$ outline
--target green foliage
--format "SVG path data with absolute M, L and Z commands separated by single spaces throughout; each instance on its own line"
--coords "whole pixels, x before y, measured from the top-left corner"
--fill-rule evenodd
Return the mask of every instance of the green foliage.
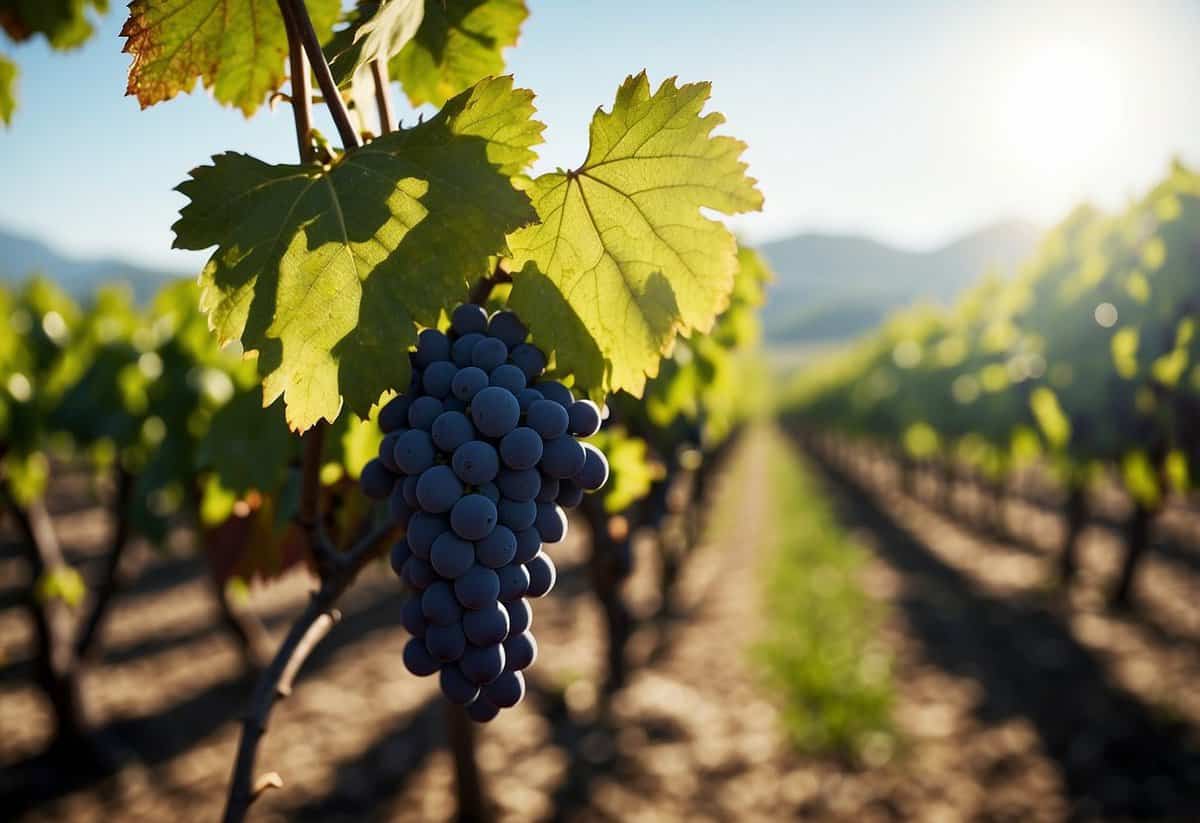
M 528 14 L 524 0 L 424 0 L 424 14 L 416 34 L 390 63 L 390 75 L 400 80 L 411 104 L 417 106 L 426 103 L 441 105 L 482 78 L 499 74 L 504 70 L 503 49 L 516 44 L 521 26 Z
M 14 41 L 24 41 L 38 34 L 43 35 L 54 49 L 65 50 L 80 47 L 94 32 L 94 26 L 88 12 L 93 9 L 101 13 L 107 11 L 108 0 L 5 0 L 0 5 L 0 26 Z
M 253 114 L 270 95 L 282 85 L 287 54 L 287 36 L 276 0 L 132 0 L 121 35 L 126 38 L 124 50 L 133 55 L 126 93 L 136 97 L 143 108 L 191 91 L 199 80 L 223 104 L 239 108 L 247 117 Z M 319 37 L 327 39 L 340 11 L 340 0 L 307 0 L 306 4 Z
M 632 435 L 622 426 L 613 426 L 604 428 L 589 441 L 604 453 L 610 466 L 610 478 L 601 492 L 605 510 L 610 513 L 622 512 L 649 494 L 654 483 L 664 479 L 665 470 L 661 463 L 654 459 L 645 440 Z
M 17 103 L 17 83 L 19 72 L 16 64 L 0 53 L 0 121 L 7 125 L 11 124 Z
M 653 94 L 645 72 L 623 82 L 611 112 L 597 111 L 591 124 L 589 155 L 579 169 L 543 174 L 528 189 L 542 223 L 517 232 L 508 239 L 516 269 L 510 303 L 527 320 L 535 340 L 554 353 L 559 372 L 573 375 L 577 385 L 596 397 L 622 389 L 638 397 L 679 334 L 709 331 L 717 315 L 728 305 L 737 269 L 736 240 L 722 224 L 702 216 L 701 207 L 729 214 L 761 209 L 762 198 L 740 157 L 745 145 L 732 138 L 710 134 L 724 119 L 719 113 L 700 114 L 709 96 L 708 83 L 679 85 L 668 79 Z
M 773 433 L 769 477 L 771 524 L 775 538 L 761 571 L 764 582 L 762 639 L 754 651 L 768 684 L 779 694 L 784 722 L 794 745 L 804 752 L 833 752 L 859 756 L 871 743 L 890 739 L 892 694 L 889 662 L 879 645 L 880 612 L 877 605 L 863 591 L 860 579 L 867 561 L 866 553 L 841 530 L 824 495 L 790 447 L 777 433 Z
M 510 77 L 484 81 L 451 101 L 437 116 L 413 128 L 386 135 L 328 166 L 269 165 L 246 155 L 224 154 L 196 170 L 178 189 L 190 199 L 175 227 L 177 248 L 218 248 L 202 274 L 202 307 L 221 340 L 240 339 L 246 350 L 258 353 L 266 404 L 283 395 L 289 424 L 302 432 L 320 419 L 336 420 L 344 399 L 353 411 L 364 417 L 385 391 L 408 383 L 410 367 L 404 352 L 416 341 L 417 325 L 435 326 L 442 309 L 464 299 L 469 282 L 486 273 L 490 257 L 503 248 L 505 234 L 537 219 L 525 195 L 513 188 L 509 178 L 531 160 L 543 126 L 532 119 L 532 94 L 512 87 Z

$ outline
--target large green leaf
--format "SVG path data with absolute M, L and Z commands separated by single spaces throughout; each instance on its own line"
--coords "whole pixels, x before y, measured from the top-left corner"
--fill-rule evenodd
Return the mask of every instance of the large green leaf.
M 424 18 L 416 35 L 390 64 L 391 76 L 400 80 L 413 106 L 429 103 L 439 105 L 486 76 L 498 74 L 504 70 L 503 50 L 516 44 L 522 23 L 528 15 L 524 0 L 425 0 Z
M 11 123 L 12 117 L 16 107 L 16 93 L 18 70 L 16 64 L 0 54 L 0 121 L 7 125 Z
M 197 249 L 218 246 L 202 275 L 202 306 L 221 340 L 240 339 L 247 351 L 258 351 L 266 405 L 283 394 L 289 425 L 302 431 L 320 419 L 336 419 L 343 399 L 362 417 L 386 390 L 407 385 L 410 370 L 406 351 L 416 340 L 416 324 L 434 325 L 441 310 L 466 297 L 467 284 L 485 271 L 489 257 L 504 250 L 506 234 L 537 219 L 528 199 L 509 180 L 530 162 L 543 125 L 533 120 L 532 93 L 513 89 L 511 77 L 487 80 L 451 101 L 437 116 L 415 127 L 389 134 L 343 157 L 332 166 L 271 165 L 245 155 L 225 154 L 197 170 L 178 189 L 190 199 L 175 227 L 177 248 Z
M 410 41 L 422 22 L 424 7 L 422 0 L 365 0 L 352 13 L 351 24 L 335 34 L 325 49 L 335 79 L 340 86 L 348 82 L 374 60 L 388 61 Z
M 710 94 L 709 84 L 676 85 L 674 79 L 666 80 L 653 95 L 644 72 L 621 85 L 611 114 L 599 109 L 592 120 L 588 158 L 578 170 L 545 174 L 534 181 L 530 193 L 542 223 L 514 233 L 509 239 L 516 272 L 510 301 L 545 348 L 554 348 L 558 371 L 573 374 L 577 385 L 595 394 L 622 389 L 638 396 L 679 334 L 707 331 L 728 303 L 738 265 L 736 239 L 722 224 L 701 215 L 701 207 L 729 214 L 761 209 L 762 198 L 740 157 L 745 145 L 732 138 L 710 134 L 725 119 L 718 113 L 700 114 Z
M 124 50 L 134 55 L 128 78 L 127 94 L 136 96 L 143 108 L 191 91 L 199 79 L 220 103 L 240 108 L 247 117 L 254 113 L 270 93 L 282 85 L 287 54 L 287 35 L 276 0 L 131 0 L 128 18 L 121 33 L 126 39 Z M 319 37 L 327 37 L 340 11 L 340 0 L 308 0 L 307 6 Z
M 43 34 L 53 48 L 64 50 L 75 48 L 83 44 L 94 32 L 94 26 L 88 16 L 89 9 L 93 8 L 100 13 L 108 10 L 108 0 L 4 0 L 0 5 L 0 26 L 14 41 L 23 41 L 37 34 Z

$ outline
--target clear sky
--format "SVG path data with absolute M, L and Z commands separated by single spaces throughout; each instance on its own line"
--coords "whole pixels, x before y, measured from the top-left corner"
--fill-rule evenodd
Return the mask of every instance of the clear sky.
M 540 167 L 577 165 L 585 153 L 588 120 L 597 105 L 608 105 L 624 75 L 647 67 L 654 83 L 671 74 L 714 83 L 714 106 L 729 117 L 725 131 L 751 144 L 746 155 L 767 196 L 767 211 L 736 223 L 754 241 L 806 229 L 866 232 L 909 247 L 931 246 L 995 218 L 1019 216 L 1048 225 L 1081 198 L 1116 207 L 1162 174 L 1173 155 L 1200 166 L 1200 2 L 1189 0 L 874 2 L 651 0 L 530 0 L 531 16 L 508 62 L 519 84 L 536 90 L 542 119 L 549 124 Z M 12 128 L 0 132 L 0 225 L 32 234 L 71 254 L 113 254 L 175 269 L 198 266 L 204 255 L 170 251 L 170 226 L 183 199 L 170 189 L 211 154 L 231 148 L 281 162 L 295 159 L 290 115 L 284 107 L 248 120 L 197 92 L 143 111 L 123 93 L 128 60 L 117 37 L 125 3 L 114 2 L 98 36 L 75 54 L 51 54 L 41 43 L 6 48 L 22 66 L 21 105 Z

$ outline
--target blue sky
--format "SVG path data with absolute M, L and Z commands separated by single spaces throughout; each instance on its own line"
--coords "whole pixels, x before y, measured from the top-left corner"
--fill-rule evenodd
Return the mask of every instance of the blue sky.
M 530 0 L 531 16 L 508 63 L 519 84 L 536 90 L 541 118 L 549 124 L 540 168 L 578 164 L 584 154 L 588 120 L 597 105 L 608 105 L 624 75 L 647 67 L 654 82 L 671 75 L 714 82 L 714 107 L 728 115 L 725 131 L 749 142 L 747 157 L 767 196 L 766 212 L 736 221 L 737 229 L 755 241 L 806 229 L 865 232 L 905 246 L 928 247 L 997 217 L 1022 217 L 1049 224 L 1081 198 L 1116 207 L 1160 176 L 1173 155 L 1200 166 L 1200 4 L 1193 0 L 990 2 L 712 2 L 673 0 L 582 2 Z M 177 269 L 199 266 L 205 255 L 170 251 L 170 227 L 183 199 L 170 189 L 193 167 L 220 150 L 235 149 L 285 163 L 295 159 L 290 114 L 284 107 L 248 120 L 197 92 L 143 111 L 123 93 L 128 60 L 117 37 L 125 5 L 116 1 L 97 37 L 78 53 L 52 55 L 41 43 L 4 47 L 22 67 L 21 104 L 13 127 L 0 133 L 0 226 L 30 233 L 73 255 L 111 254 Z

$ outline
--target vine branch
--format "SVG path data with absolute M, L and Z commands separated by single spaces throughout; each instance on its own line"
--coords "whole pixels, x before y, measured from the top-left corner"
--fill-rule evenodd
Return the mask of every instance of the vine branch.
M 513 283 L 512 276 L 502 262 L 497 262 L 495 268 L 491 274 L 482 278 L 473 285 L 468 296 L 468 302 L 478 305 L 484 305 L 497 285 L 504 283 Z
M 344 148 L 348 151 L 362 147 L 362 142 L 350 119 L 349 113 L 338 89 L 303 0 L 277 0 L 286 19 L 289 14 L 295 26 L 297 35 L 311 65 L 325 102 L 333 119 L 343 143 Z
M 370 65 L 374 87 L 374 95 L 380 121 L 381 134 L 387 134 L 395 130 L 396 122 L 391 100 L 387 62 L 377 59 L 372 61 Z

